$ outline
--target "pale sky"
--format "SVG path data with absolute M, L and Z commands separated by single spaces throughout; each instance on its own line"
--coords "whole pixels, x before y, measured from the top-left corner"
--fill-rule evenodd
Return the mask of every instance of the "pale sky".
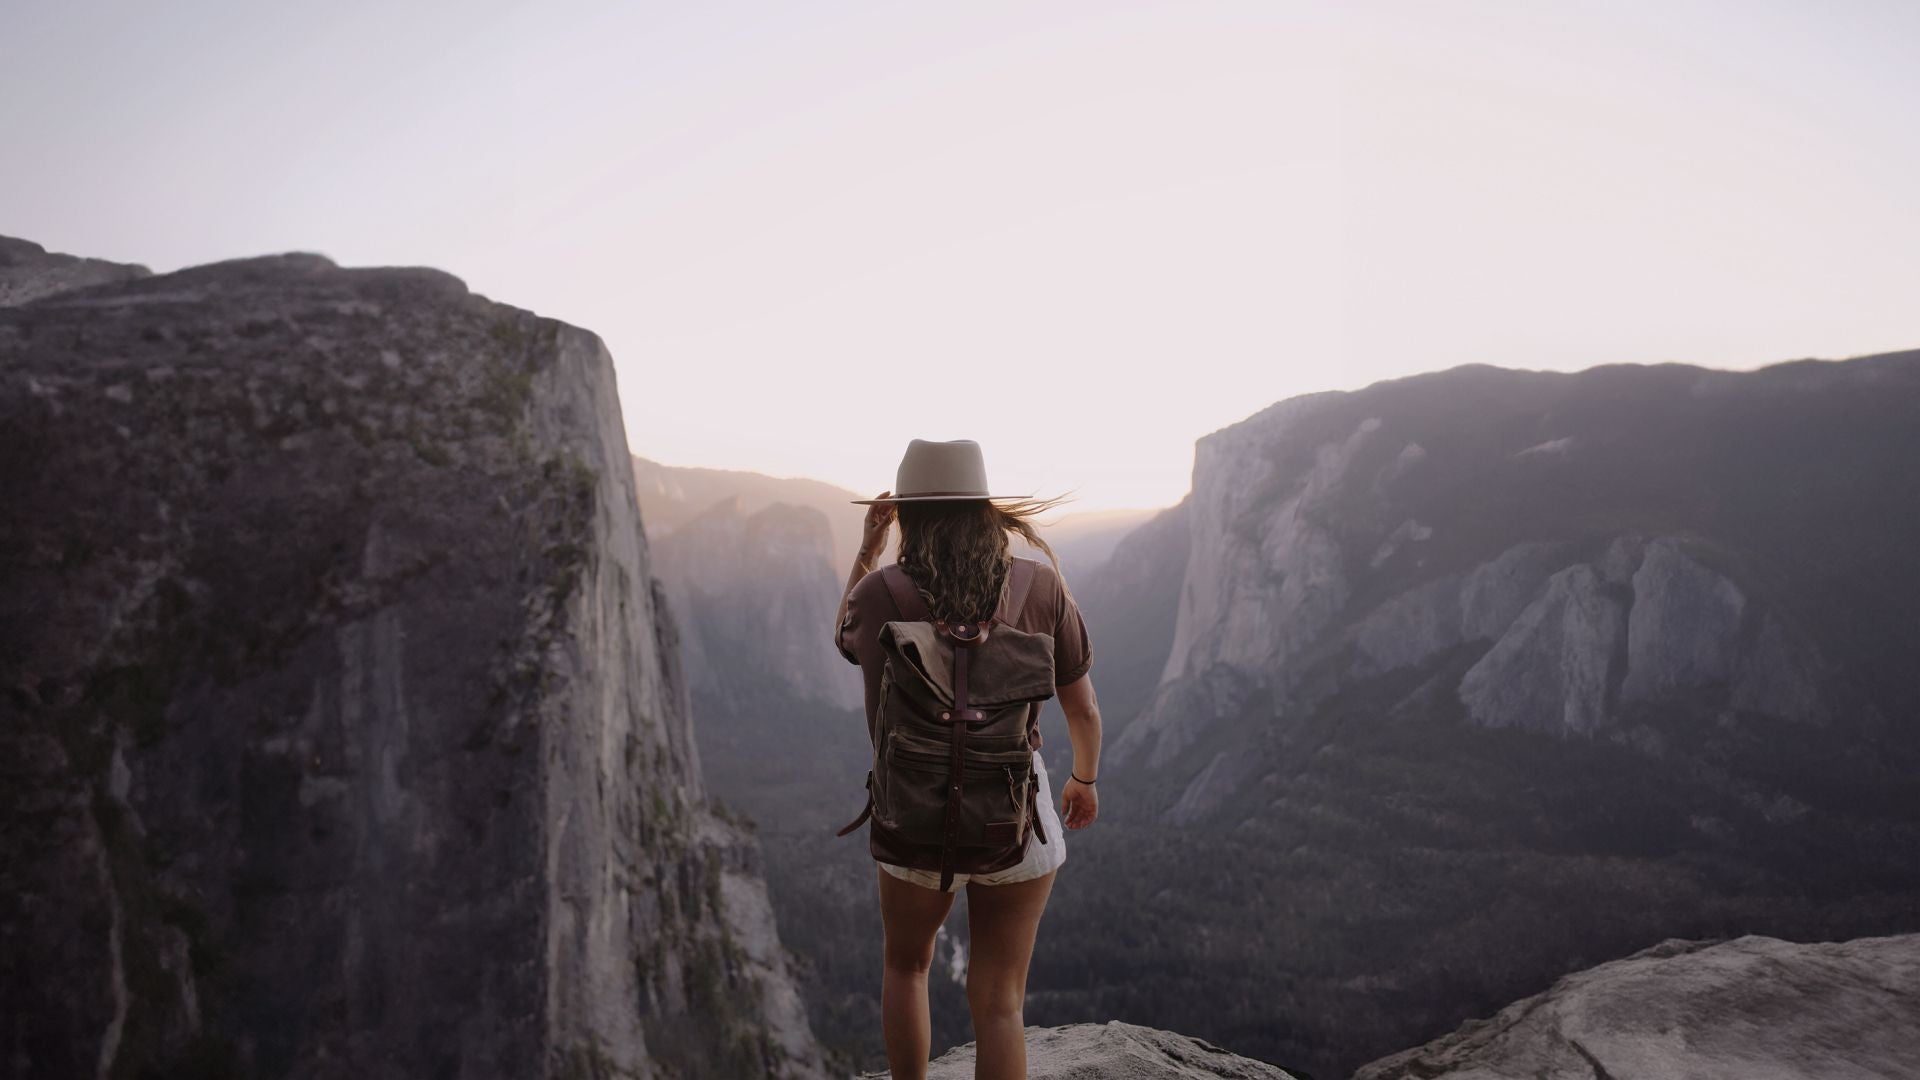
M 290 250 L 320 251 L 344 265 L 423 264 L 454 272 L 479 293 L 598 331 L 615 354 L 632 450 L 657 461 L 819 478 L 869 494 L 888 488 L 908 439 L 979 439 L 998 491 L 1075 494 L 1072 510 L 1171 505 L 1189 488 L 1193 440 L 1286 397 L 1473 362 L 1568 371 L 1600 363 L 1679 361 L 1731 368 L 1920 346 L 1920 3 L 1717 2 L 1123 3 L 331 3 L 3 1 L 0 30 L 0 233 L 165 271 L 210 260 Z

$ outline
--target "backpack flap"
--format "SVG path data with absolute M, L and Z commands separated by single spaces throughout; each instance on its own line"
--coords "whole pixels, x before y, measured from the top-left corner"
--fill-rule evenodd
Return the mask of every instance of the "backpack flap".
M 981 707 L 1043 701 L 1054 696 L 1053 637 L 1044 633 L 1027 633 L 1005 624 L 993 624 L 985 641 L 973 648 L 969 658 L 969 705 Z M 878 638 L 887 662 L 900 680 L 909 672 L 929 696 L 945 707 L 954 705 L 953 644 L 941 640 L 934 626 L 929 622 L 897 620 L 883 624 Z

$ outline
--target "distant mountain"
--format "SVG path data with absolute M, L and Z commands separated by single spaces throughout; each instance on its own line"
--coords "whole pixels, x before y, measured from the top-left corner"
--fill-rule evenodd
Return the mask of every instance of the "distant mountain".
M 1920 730 L 1891 721 L 1920 709 L 1920 690 L 1904 660 L 1920 647 L 1920 574 L 1900 555 L 1920 541 L 1920 500 L 1903 476 L 1920 458 L 1920 353 L 1834 363 L 1800 362 L 1742 375 L 1680 366 L 1602 367 L 1571 376 L 1470 366 L 1345 393 L 1294 398 L 1199 442 L 1188 555 L 1155 700 L 1114 752 L 1183 785 L 1170 795 L 1174 820 L 1197 821 L 1268 762 L 1247 754 L 1249 730 L 1279 732 L 1392 682 L 1384 714 L 1609 741 L 1660 759 L 1683 751 L 1674 741 L 1711 727 L 1735 742 L 1800 742 L 1816 731 L 1835 753 L 1890 741 L 1905 749 L 1920 745 Z
M 723 501 L 736 499 L 740 514 L 751 514 L 776 502 L 813 509 L 825 517 L 830 558 L 843 581 L 858 548 L 866 507 L 847 500 L 872 497 L 873 492 L 860 493 L 812 479 L 779 477 L 750 471 L 664 465 L 636 455 L 633 459 L 637 487 L 649 537 L 668 535 Z
M 832 622 L 858 542 L 864 509 L 845 500 L 862 496 L 821 482 L 730 470 L 664 466 L 636 456 L 633 461 L 643 518 L 668 604 L 685 629 L 681 644 L 694 714 L 700 718 L 701 767 L 716 800 L 764 827 L 808 825 L 830 836 L 832 816 L 850 817 L 859 807 L 843 808 L 859 791 L 868 749 L 860 675 L 832 646 Z
M 1172 644 L 1180 591 L 1191 543 L 1190 497 L 1155 514 L 1122 537 L 1108 558 L 1080 576 L 1072 589 L 1090 629 L 1099 671 L 1095 684 L 1101 708 L 1104 746 L 1112 746 L 1154 695 Z
M 1103 564 L 1135 529 L 1166 511 L 1155 509 L 1122 509 L 1103 511 L 1068 511 L 1060 513 L 1045 529 L 1044 536 L 1059 557 L 1062 572 L 1078 599 L 1077 584 L 1083 577 Z M 1022 541 L 1016 544 L 1018 553 L 1037 558 L 1044 557 Z
M 1100 826 L 1076 839 L 1079 887 L 1062 886 L 1046 952 L 1093 975 L 1054 997 L 1047 1023 L 1103 1015 L 1166 1026 L 1332 1076 L 1538 989 L 1559 974 L 1669 938 L 1761 934 L 1800 939 L 1920 930 L 1920 754 L 1919 605 L 1920 352 L 1835 361 L 1794 361 L 1743 374 L 1678 365 L 1609 365 L 1567 375 L 1472 366 L 1284 401 L 1199 441 L 1183 544 L 1172 515 L 1136 532 L 1082 586 L 1096 650 L 1095 685 L 1115 684 Z M 1127 911 L 1126 945 L 1116 946 L 1112 926 Z
M 833 570 L 828 521 L 817 509 L 777 501 L 747 513 L 741 495 L 723 498 L 652 544 L 670 601 L 687 622 L 683 653 L 691 688 L 736 713 L 739 702 L 728 694 L 748 675 L 774 681 L 797 694 L 849 709 L 863 706 L 860 680 L 846 678 L 852 668 L 832 645 L 830 630 L 844 583 Z

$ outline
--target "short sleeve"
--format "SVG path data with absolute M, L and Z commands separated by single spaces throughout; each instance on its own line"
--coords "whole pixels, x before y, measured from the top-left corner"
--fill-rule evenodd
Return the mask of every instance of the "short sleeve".
M 859 627 L 858 614 L 859 606 L 853 596 L 849 596 L 845 608 L 845 615 L 836 628 L 834 642 L 836 650 L 851 664 L 858 666 L 860 661 L 853 644 L 858 640 Z
M 1088 672 L 1093 658 L 1091 642 L 1080 609 L 1071 595 L 1062 584 L 1060 592 L 1059 614 L 1053 630 L 1056 673 L 1055 685 L 1062 686 L 1075 682 Z

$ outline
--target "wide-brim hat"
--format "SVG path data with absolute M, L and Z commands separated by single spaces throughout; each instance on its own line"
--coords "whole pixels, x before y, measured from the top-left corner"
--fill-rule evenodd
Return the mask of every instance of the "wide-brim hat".
M 856 499 L 849 502 L 864 504 L 966 499 L 1031 499 L 1032 495 L 989 494 L 983 454 L 978 443 L 970 439 L 936 441 L 916 438 L 911 440 L 898 468 L 892 494 L 881 498 Z

